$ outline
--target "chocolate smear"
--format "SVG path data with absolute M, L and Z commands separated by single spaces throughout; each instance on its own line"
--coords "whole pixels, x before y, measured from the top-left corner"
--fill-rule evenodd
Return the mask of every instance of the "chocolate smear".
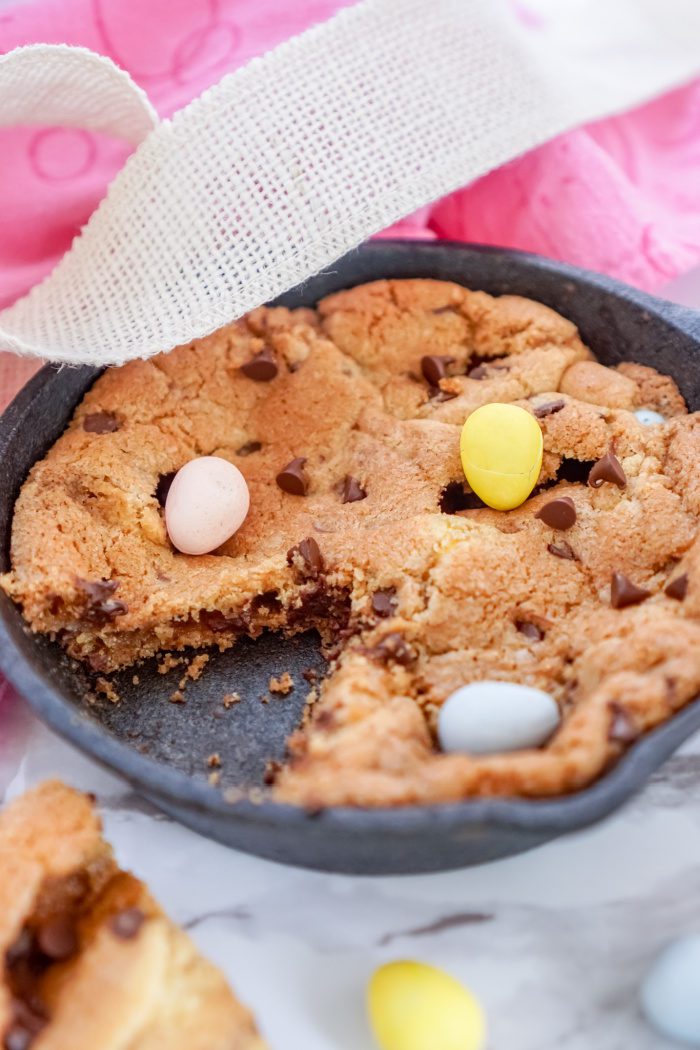
M 366 490 L 362 487 L 357 479 L 350 475 L 346 475 L 343 483 L 341 503 L 345 504 L 360 501 L 366 498 L 367 494 Z
M 218 610 L 213 610 L 201 609 L 199 613 L 199 622 L 206 628 L 216 633 L 219 633 L 227 630 L 234 629 L 238 626 L 236 619 L 227 617 L 225 614 Z
M 534 516 L 553 529 L 563 531 L 570 529 L 576 523 L 577 515 L 575 504 L 571 498 L 566 496 L 556 498 L 547 503 Z
M 304 466 L 307 461 L 305 457 L 299 457 L 294 459 L 281 471 L 276 475 L 276 484 L 286 493 L 299 496 L 306 496 L 308 489 L 308 479 L 304 471 Z
M 279 372 L 279 367 L 274 353 L 269 347 L 265 347 L 248 361 L 241 366 L 240 371 L 249 378 L 257 382 L 268 382 L 275 378 Z
M 605 482 L 611 483 L 622 489 L 626 487 L 627 481 L 626 476 L 620 463 L 616 456 L 612 453 L 608 452 L 599 460 L 593 466 L 588 477 L 588 485 L 594 488 L 598 488 Z
M 85 618 L 90 622 L 102 626 L 127 613 L 128 607 L 125 603 L 110 596 L 119 588 L 119 582 L 115 580 L 108 580 L 90 581 L 77 578 L 76 585 L 86 596 Z
M 566 401 L 563 399 L 558 399 L 532 408 L 536 418 L 540 419 L 556 413 L 562 410 L 566 405 Z
M 84 417 L 83 424 L 83 428 L 85 432 L 101 435 L 118 431 L 121 425 L 119 420 L 114 414 L 107 412 L 90 413 Z
M 619 609 L 640 603 L 650 596 L 651 592 L 649 590 L 639 587 L 623 574 L 619 572 L 612 573 L 611 588 L 611 607 L 615 609 Z
M 667 584 L 663 592 L 669 597 L 682 602 L 686 597 L 689 579 L 687 573 L 683 573 Z

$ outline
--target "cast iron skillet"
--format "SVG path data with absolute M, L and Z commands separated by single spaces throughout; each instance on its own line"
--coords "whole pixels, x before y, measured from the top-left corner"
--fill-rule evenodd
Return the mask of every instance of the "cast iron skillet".
M 618 807 L 700 724 L 700 698 L 634 745 L 616 766 L 590 788 L 572 796 L 543 801 L 490 800 L 392 810 L 333 809 L 315 814 L 271 802 L 225 801 L 221 787 L 262 784 L 266 760 L 283 758 L 285 739 L 300 717 L 307 685 L 301 674 L 310 667 L 324 668 L 315 636 L 311 633 L 287 642 L 273 634 L 213 656 L 200 681 L 188 684 L 186 705 L 168 703 L 181 671 L 159 676 L 152 661 L 138 669 L 138 684 L 132 683 L 133 671 L 116 676 L 122 704 L 86 705 L 83 698 L 89 683 L 83 670 L 67 660 L 58 647 L 28 633 L 16 608 L 2 595 L 0 599 L 0 666 L 44 721 L 76 746 L 126 778 L 158 807 L 196 830 L 234 847 L 282 862 L 329 871 L 363 874 L 426 872 L 476 864 L 525 850 L 560 834 L 595 822 Z M 311 305 L 330 292 L 382 277 L 435 277 L 496 293 L 515 293 L 543 301 L 577 324 L 583 339 L 606 365 L 630 358 L 675 376 L 691 410 L 700 409 L 700 316 L 626 287 L 610 279 L 524 253 L 448 243 L 380 241 L 364 246 L 278 301 L 285 306 Z M 29 469 L 60 435 L 78 402 L 99 373 L 95 369 L 46 367 L 27 385 L 0 420 L 0 567 L 7 569 L 12 505 Z M 270 675 L 289 669 L 297 685 L 290 697 L 262 704 Z M 207 756 L 219 752 L 223 765 L 220 789 L 208 784 Z M 243 702 L 225 711 L 221 697 L 235 688 Z

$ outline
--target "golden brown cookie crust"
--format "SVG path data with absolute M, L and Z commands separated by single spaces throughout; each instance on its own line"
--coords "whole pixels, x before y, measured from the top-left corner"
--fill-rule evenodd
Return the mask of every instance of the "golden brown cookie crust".
M 102 839 L 100 822 L 89 798 L 55 780 L 38 786 L 9 806 L 0 816 L 0 957 L 3 961 L 0 985 L 0 1036 L 3 1046 L 30 1046 L 35 1050 L 152 1050 L 164 1046 L 194 1050 L 265 1050 L 249 1012 L 237 1002 L 219 971 L 199 955 L 188 938 L 168 920 L 141 882 L 118 868 L 108 844 Z
M 241 634 L 318 626 L 334 658 L 310 717 L 290 741 L 290 758 L 271 788 L 276 798 L 304 805 L 395 805 L 493 795 L 547 796 L 576 790 L 600 775 L 636 736 L 667 718 L 700 688 L 700 589 L 695 586 L 700 485 L 692 466 L 700 451 L 700 428 L 671 379 L 633 362 L 609 369 L 594 360 L 572 324 L 543 305 L 514 296 L 492 297 L 445 281 L 381 281 L 330 296 L 313 311 L 265 309 L 171 354 L 106 372 L 84 399 L 66 433 L 31 473 L 16 505 L 12 541 L 12 570 L 2 581 L 35 630 L 58 634 L 69 652 L 102 673 L 164 650 L 230 644 Z M 562 707 L 562 726 L 544 749 L 478 758 L 437 753 L 433 739 L 437 710 L 454 688 L 488 677 L 547 689 Z M 539 486 L 523 506 L 506 514 L 481 507 L 465 484 L 458 453 L 459 429 L 470 412 L 491 401 L 515 402 L 533 413 L 541 425 L 545 448 Z M 159 482 L 196 455 L 220 455 L 239 466 L 249 483 L 252 510 L 240 531 L 212 555 L 189 557 L 172 550 L 156 494 Z M 576 504 L 576 523 L 563 533 L 536 516 L 553 498 L 566 496 Z M 611 608 L 611 574 L 617 572 L 651 593 L 641 604 Z M 290 495 L 276 484 L 276 474 L 297 456 L 306 459 L 307 496 Z M 586 483 L 593 462 L 613 453 L 624 474 L 624 488 L 607 480 L 596 489 Z M 269 381 L 252 379 L 243 366 L 263 350 L 279 369 Z M 643 426 L 633 413 L 642 406 L 668 416 L 665 425 Z M 690 581 L 683 601 L 665 594 L 665 585 L 684 573 Z M 314 538 L 323 560 L 320 568 L 299 546 Z M 425 355 L 448 362 L 426 367 Z

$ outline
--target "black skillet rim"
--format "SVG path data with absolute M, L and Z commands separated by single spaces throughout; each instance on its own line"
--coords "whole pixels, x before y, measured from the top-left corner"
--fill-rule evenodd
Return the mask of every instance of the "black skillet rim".
M 125 744 L 98 725 L 81 717 L 80 710 L 53 693 L 50 681 L 14 648 L 4 614 L 0 609 L 0 669 L 41 720 L 75 747 L 122 777 L 157 802 L 159 798 L 192 811 L 271 828 L 303 826 L 309 821 L 345 832 L 419 832 L 427 820 L 433 830 L 485 825 L 516 828 L 553 835 L 591 824 L 613 810 L 646 781 L 658 766 L 700 725 L 700 697 L 685 705 L 677 714 L 633 744 L 610 770 L 582 792 L 550 799 L 490 798 L 422 806 L 416 805 L 392 808 L 332 807 L 317 813 L 274 801 L 226 800 L 216 788 L 158 763 Z M 451 241 L 434 242 L 384 239 L 363 245 L 355 251 L 380 255 L 385 250 L 418 250 L 427 257 L 434 250 L 463 250 L 515 258 L 517 262 L 628 301 L 688 336 L 691 326 L 700 337 L 700 321 L 690 311 L 647 295 L 609 277 L 519 251 Z M 0 419 L 0 464 L 10 435 L 24 423 L 36 394 L 61 373 L 55 365 L 46 365 L 25 385 Z

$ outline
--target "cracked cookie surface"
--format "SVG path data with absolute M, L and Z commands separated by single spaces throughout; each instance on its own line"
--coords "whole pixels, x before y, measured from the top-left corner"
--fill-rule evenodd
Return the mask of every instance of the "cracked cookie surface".
M 331 296 L 313 310 L 262 309 L 211 336 L 162 357 L 108 371 L 88 393 L 65 434 L 33 470 L 19 497 L 12 530 L 12 571 L 2 580 L 34 630 L 57 634 L 69 652 L 102 673 L 162 650 L 231 644 L 238 635 L 317 626 L 334 658 L 308 721 L 290 740 L 290 756 L 271 789 L 277 798 L 315 808 L 338 804 L 373 806 L 454 800 L 473 795 L 547 796 L 576 790 L 600 775 L 628 744 L 688 701 L 700 687 L 700 588 L 695 587 L 700 484 L 691 468 L 700 451 L 700 428 L 671 379 L 633 361 L 611 369 L 596 362 L 571 323 L 538 303 L 511 296 L 496 298 L 442 281 L 379 281 Z M 550 692 L 562 708 L 562 725 L 545 748 L 495 756 L 440 755 L 433 741 L 439 704 L 458 686 L 487 678 L 521 682 Z M 459 429 L 470 412 L 493 401 L 513 402 L 532 412 L 543 430 L 543 468 L 534 494 L 514 512 L 490 511 L 467 490 L 459 458 Z M 191 557 L 175 552 L 167 540 L 161 506 L 171 473 L 197 455 L 220 455 L 239 466 L 250 488 L 251 512 L 239 532 L 212 555 Z M 547 525 L 545 505 L 564 496 L 574 502 L 575 522 L 564 531 Z M 612 608 L 611 585 L 615 572 L 648 593 L 642 600 Z M 300 458 L 307 494 L 284 491 L 275 478 Z M 624 479 L 588 485 L 591 468 L 612 454 Z M 633 413 L 650 407 L 667 417 L 662 425 L 643 426 Z M 688 576 L 682 600 L 664 590 L 680 576 Z

